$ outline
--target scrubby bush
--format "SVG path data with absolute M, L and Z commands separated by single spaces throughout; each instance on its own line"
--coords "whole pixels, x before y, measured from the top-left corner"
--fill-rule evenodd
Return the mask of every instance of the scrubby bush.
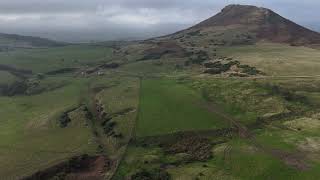
M 41 80 L 45 78 L 45 75 L 41 73 L 38 73 L 36 77 L 37 77 L 37 79 Z
M 189 32 L 188 35 L 193 36 L 201 35 L 200 34 L 200 30 L 196 30 L 198 31 Z
M 207 53 L 207 52 L 201 50 L 197 52 L 192 53 L 194 54 L 189 58 L 189 61 L 193 64 L 201 64 L 205 61 L 209 59 L 209 57 Z
M 161 169 L 156 168 L 156 169 L 147 170 L 145 169 L 141 170 L 135 174 L 131 176 L 130 180 L 169 180 L 170 178 L 170 177 L 169 173 Z
M 71 121 L 70 116 L 69 118 L 68 112 L 64 112 L 66 113 L 63 113 L 59 119 L 60 127 L 63 128 L 67 127 L 68 125 Z
M 184 62 L 184 66 L 190 66 L 191 62 L 188 60 Z
M 223 72 L 221 69 L 217 68 L 212 68 L 205 70 L 204 73 L 211 74 L 219 74 Z
M 274 95 L 278 95 L 282 96 L 285 100 L 293 102 L 300 102 L 306 104 L 308 104 L 308 100 L 305 96 L 297 94 L 296 93 L 291 91 L 288 89 L 283 88 L 279 86 L 270 84 L 268 83 L 269 84 L 265 84 L 265 88 L 270 92 L 270 94 Z
M 254 67 L 252 67 L 248 65 L 238 65 L 239 68 L 242 68 L 242 72 L 247 74 L 252 75 L 262 74 L 262 72 L 258 70 Z
M 219 74 L 227 71 L 230 70 L 231 66 L 235 63 L 234 62 L 230 62 L 226 64 L 223 64 L 219 61 L 215 62 L 205 63 L 204 66 L 209 69 L 206 70 L 205 73 L 214 74 Z

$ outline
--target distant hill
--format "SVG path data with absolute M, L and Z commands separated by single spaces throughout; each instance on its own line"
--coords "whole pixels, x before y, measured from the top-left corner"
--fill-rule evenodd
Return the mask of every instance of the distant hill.
M 13 34 L 8 34 L 0 33 L 0 49 L 3 50 L 9 50 L 13 48 L 37 48 L 50 47 L 54 47 L 66 45 L 66 43 L 58 42 L 51 40 L 43 38 L 37 37 L 28 36 L 24 36 Z
M 257 6 L 239 5 L 228 5 L 221 12 L 214 16 L 186 30 L 181 31 L 167 37 L 178 39 L 181 38 L 195 38 L 194 41 L 200 40 L 205 38 L 210 39 L 212 43 L 219 45 L 234 44 L 251 44 L 260 41 L 267 41 L 279 43 L 287 43 L 293 45 L 301 45 L 320 44 L 320 33 L 310 30 L 295 23 L 283 17 L 269 9 L 256 7 Z M 198 35 L 198 38 L 193 37 Z

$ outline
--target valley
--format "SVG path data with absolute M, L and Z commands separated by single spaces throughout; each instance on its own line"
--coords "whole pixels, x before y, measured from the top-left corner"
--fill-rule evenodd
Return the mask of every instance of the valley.
M 90 179 L 137 180 L 146 179 L 157 180 L 182 179 L 186 180 L 203 179 L 316 179 L 320 176 L 320 81 L 320 50 L 315 48 L 320 42 L 318 33 L 305 29 L 277 15 L 270 10 L 249 6 L 227 6 L 220 14 L 191 28 L 171 35 L 134 42 L 71 44 L 55 47 L 20 49 L 0 52 L 0 179 Z M 271 34 L 261 37 L 269 29 L 277 30 L 279 22 L 280 29 L 277 35 L 285 33 L 283 38 Z M 300 30 L 307 34 L 300 38 Z M 251 17 L 251 22 L 242 21 Z M 240 17 L 231 20 L 236 14 Z M 269 27 L 271 22 L 277 25 Z

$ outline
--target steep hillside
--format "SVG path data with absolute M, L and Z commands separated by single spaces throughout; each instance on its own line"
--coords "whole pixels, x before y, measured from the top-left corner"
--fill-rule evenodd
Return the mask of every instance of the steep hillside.
M 266 41 L 278 43 L 287 43 L 291 45 L 303 45 L 320 44 L 320 34 L 303 27 L 283 17 L 269 9 L 256 7 L 257 6 L 237 5 L 229 5 L 216 15 L 186 30 L 184 30 L 169 36 L 169 37 L 177 39 L 182 38 L 186 39 L 191 38 L 195 38 L 194 35 L 199 37 L 195 39 L 205 39 L 216 45 L 252 44 L 259 41 Z

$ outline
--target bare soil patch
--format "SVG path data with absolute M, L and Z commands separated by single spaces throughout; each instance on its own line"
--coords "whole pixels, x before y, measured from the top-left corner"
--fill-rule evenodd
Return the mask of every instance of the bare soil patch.
M 300 142 L 299 142 L 298 146 L 300 150 L 310 153 L 316 153 L 320 152 L 320 137 L 307 137 L 306 139 Z
M 304 117 L 302 118 L 296 119 L 289 121 L 284 122 L 283 124 L 289 128 L 292 129 L 299 131 L 315 131 L 319 129 L 320 129 L 320 120 L 311 118 Z
M 23 180 L 37 180 L 56 179 L 79 180 L 83 180 L 87 179 L 94 180 L 104 180 L 104 174 L 110 165 L 110 161 L 104 156 L 98 156 L 80 155 L 82 156 L 77 156 L 70 159 L 64 162 L 60 163 L 42 171 L 40 171 L 28 177 L 23 178 Z

